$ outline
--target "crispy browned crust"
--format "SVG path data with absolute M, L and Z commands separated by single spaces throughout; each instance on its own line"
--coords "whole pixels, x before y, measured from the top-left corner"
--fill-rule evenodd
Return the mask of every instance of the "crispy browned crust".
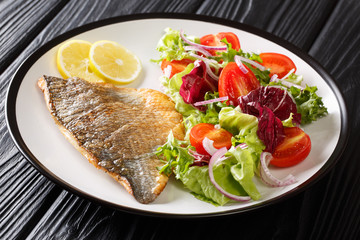
M 126 178 L 99 165 L 99 160 L 87 149 L 82 146 L 82 145 L 72 133 L 60 123 L 58 119 L 55 115 L 53 111 L 52 101 L 50 98 L 49 90 L 43 77 L 38 80 L 38 87 L 43 91 L 46 104 L 56 124 L 62 133 L 65 137 L 81 154 L 87 158 L 89 162 L 95 166 L 95 167 L 104 171 L 107 173 L 124 187 L 130 194 L 134 195 L 133 190 L 129 182 Z M 158 101 L 162 101 L 169 102 L 169 107 L 174 108 L 172 103 L 166 95 L 154 90 L 148 89 L 140 89 L 141 93 L 147 99 L 147 104 L 151 105 L 154 104 L 158 104 Z M 166 185 L 168 180 L 167 176 L 163 174 L 159 174 L 157 178 L 156 177 L 157 185 L 152 190 L 155 195 L 154 199 L 144 201 L 137 199 L 140 203 L 147 203 L 151 202 L 162 192 Z M 179 139 L 184 139 L 184 127 L 181 121 L 179 123 L 179 116 L 174 114 L 174 119 L 168 120 L 174 122 L 174 126 L 172 130 L 175 137 Z M 96 83 L 106 87 L 113 88 L 117 90 L 119 89 L 111 84 L 103 83 Z M 154 93 L 157 96 L 153 97 Z

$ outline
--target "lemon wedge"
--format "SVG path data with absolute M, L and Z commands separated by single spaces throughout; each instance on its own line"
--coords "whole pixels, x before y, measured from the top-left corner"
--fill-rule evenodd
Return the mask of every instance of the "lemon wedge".
M 126 84 L 130 83 L 136 79 L 139 75 L 141 71 L 142 67 L 140 61 L 136 55 L 123 46 L 116 42 L 105 40 L 101 40 L 103 41 L 98 41 L 92 44 L 89 55 L 90 64 L 90 68 L 100 77 L 104 79 L 108 82 L 115 84 Z
M 86 80 L 92 82 L 104 82 L 103 79 L 98 76 L 90 69 L 89 62 L 89 52 L 92 44 L 90 42 L 82 40 L 69 40 L 61 45 L 57 53 L 57 67 L 60 73 L 63 78 L 78 77 Z

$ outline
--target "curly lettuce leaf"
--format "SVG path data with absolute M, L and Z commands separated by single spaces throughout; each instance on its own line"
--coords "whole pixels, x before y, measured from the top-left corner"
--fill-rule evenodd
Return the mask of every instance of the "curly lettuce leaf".
M 184 118 L 184 122 L 186 133 L 184 138 L 188 140 L 189 133 L 192 127 L 200 123 L 206 123 L 215 124 L 213 125 L 219 124 L 219 113 L 223 107 L 228 107 L 226 104 L 225 102 L 212 102 L 214 103 L 207 104 L 206 107 L 206 111 L 202 112 L 198 110 L 190 112 L 190 114 L 185 116 Z M 205 100 L 209 100 L 218 98 L 219 96 L 218 92 L 210 93 L 212 92 L 207 92 L 205 95 Z
M 157 45 L 156 50 L 160 52 L 160 58 L 157 60 L 152 60 L 156 62 L 160 62 L 164 59 L 169 60 L 167 61 L 177 60 L 181 60 L 184 58 L 190 58 L 189 54 L 185 51 L 184 46 L 187 44 L 181 39 L 180 35 L 180 31 L 171 29 L 172 28 L 167 28 L 163 31 L 166 33 L 162 36 Z M 192 36 L 186 36 L 189 40 L 198 43 L 200 42 L 198 37 Z
M 308 124 L 322 117 L 327 115 L 328 112 L 326 107 L 325 107 L 321 97 L 319 97 L 316 93 L 317 89 L 316 85 L 311 87 L 307 85 L 305 89 L 302 90 L 293 86 L 289 89 L 289 91 L 295 100 L 295 101 L 297 105 L 298 111 L 301 115 L 301 124 Z
M 294 84 L 301 85 L 302 81 L 303 81 L 303 77 L 302 75 L 298 75 L 294 73 L 291 73 L 286 79 L 286 81 L 290 82 Z
M 194 159 L 189 153 L 188 150 L 189 146 L 187 141 L 181 141 L 175 138 L 171 131 L 168 137 L 167 142 L 162 146 L 158 148 L 155 154 L 163 158 L 164 164 L 159 170 L 159 172 L 164 174 L 169 175 L 174 172 L 177 179 L 181 178 L 181 176 L 187 172 L 191 164 L 193 163 Z

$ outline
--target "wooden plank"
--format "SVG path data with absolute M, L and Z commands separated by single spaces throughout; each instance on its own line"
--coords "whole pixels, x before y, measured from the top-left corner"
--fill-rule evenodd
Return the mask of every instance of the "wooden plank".
M 0 11 L 0 55 L 0 73 L 4 71 L 8 66 L 20 53 L 36 36 L 46 25 L 50 21 L 53 16 L 53 14 L 59 11 L 67 1 L 59 1 L 55 0 L 43 1 L 34 1 L 30 0 L 22 1 L 5 0 L 0 2 L 0 7 L 3 11 Z
M 0 237 L 5 236 L 10 239 L 27 236 L 31 238 L 84 238 L 107 239 L 118 238 L 161 239 L 172 235 L 178 231 L 177 225 L 193 224 L 200 231 L 192 236 L 180 232 L 175 238 L 188 237 L 193 239 L 205 236 L 210 238 L 216 234 L 203 229 L 203 224 L 190 221 L 151 219 L 143 218 L 130 214 L 123 213 L 91 203 L 55 187 L 39 174 L 19 155 L 11 142 L 5 139 L 9 139 L 5 125 L 3 111 L 1 111 L 1 120 L 0 131 L 6 144 L 0 147 L 2 158 L 0 165 L 1 183 L 10 182 L 1 186 L 0 191 L 5 190 L 7 194 L 1 195 L 0 201 L 1 207 L 5 211 L 1 216 L 0 230 L 6 225 L 6 231 L 1 230 Z M 23 47 L 17 58 L 6 69 L 0 76 L 0 82 L 5 86 L 22 61 L 40 45 L 60 34 L 73 28 L 96 20 L 125 14 L 147 12 L 189 12 L 226 18 L 255 26 L 273 33 L 286 39 L 305 50 L 311 49 L 310 53 L 328 68 L 334 67 L 336 76 L 353 76 L 349 80 L 341 77 L 344 81 L 353 81 L 353 84 L 358 84 L 354 75 L 345 75 L 339 65 L 340 61 L 329 60 L 324 51 L 329 51 L 332 47 L 336 47 L 336 41 L 326 39 L 337 33 L 330 24 L 325 26 L 323 33 L 317 38 L 318 34 L 334 7 L 335 1 L 278 1 L 189 1 L 127 1 L 119 2 L 106 0 L 100 3 L 96 1 L 72 1 L 65 5 L 61 12 L 41 31 L 34 38 L 27 47 Z M 292 220 L 301 214 L 301 203 L 291 199 L 279 205 L 253 213 L 261 219 L 270 220 L 268 216 L 275 216 L 279 210 L 284 217 L 271 222 L 264 229 L 268 230 L 267 235 L 276 236 L 280 231 L 278 227 L 285 224 L 290 231 L 282 231 L 283 236 L 291 237 L 295 235 L 297 229 Z M 339 27 L 341 23 L 338 19 L 344 18 L 348 20 L 356 17 L 356 8 L 347 12 L 337 7 L 332 17 L 332 23 Z M 330 207 L 326 205 L 320 211 L 319 218 L 314 217 L 313 223 L 321 226 L 321 217 L 330 217 L 328 223 L 336 229 L 334 216 L 329 216 Z M 235 229 L 239 221 L 249 227 L 243 217 L 237 216 L 224 219 Z M 357 219 L 355 213 L 348 212 L 342 216 L 339 208 L 335 208 L 337 212 L 336 216 L 344 220 L 348 216 L 352 221 Z M 322 225 L 318 235 L 313 229 L 312 235 L 314 239 L 327 234 L 326 225 Z M 13 175 L 8 172 L 11 168 L 16 169 L 24 168 L 20 175 Z M 209 220 L 207 228 L 215 228 L 219 224 L 217 220 Z M 347 36 L 347 43 L 351 44 L 350 38 L 355 34 L 349 23 L 349 32 Z M 332 203 L 331 207 L 335 207 L 335 193 L 327 198 Z M 335 232 L 339 235 L 345 233 L 346 229 L 339 227 Z M 1 86 L 1 99 L 4 99 L 6 88 Z M 347 181 L 353 180 L 358 183 L 358 179 L 351 175 Z M 302 229 L 312 230 L 313 225 L 309 224 Z M 347 3 L 341 2 L 341 7 L 351 8 Z M 310 201 L 312 195 L 310 191 L 305 197 Z M 345 189 L 357 193 L 355 187 Z M 27 183 L 29 179 L 24 176 L 31 176 L 35 179 Z M 236 232 L 232 230 L 227 233 L 229 237 Z M 331 183 L 335 184 L 338 179 L 334 178 Z M 353 56 L 351 52 L 347 52 L 346 56 Z M 358 205 L 353 205 L 354 209 L 359 209 Z M 3 100 L 0 109 L 4 109 Z M 258 232 L 256 236 L 265 236 Z M 351 74 L 356 74 L 354 68 Z M 290 212 L 289 217 L 284 213 Z M 30 220 L 36 222 L 31 225 Z M 347 50 L 345 45 L 342 50 Z M 52 202 L 53 197 L 57 200 Z M 347 82 L 344 87 L 349 86 Z M 29 9 L 34 11 L 39 9 Z
M 209 15 L 228 19 L 248 24 L 274 34 L 290 42 L 305 51 L 307 51 L 311 45 L 332 11 L 337 1 L 336 0 L 324 1 L 285 1 L 281 0 L 263 1 L 252 1 L 248 0 L 242 1 L 235 1 L 227 0 L 225 1 L 205 1 L 196 13 L 200 14 Z
M 28 236 L 29 239 L 77 239 L 81 238 L 94 239 L 133 239 L 131 228 L 137 225 L 137 217 L 131 214 L 121 213 L 108 208 L 105 208 L 89 202 L 72 194 L 63 191 L 57 199 L 52 205 L 47 213 L 39 220 L 38 224 Z
M 86 236 L 97 237 L 106 239 L 119 238 L 131 238 L 148 239 L 155 236 L 159 239 L 163 239 L 177 231 L 177 226 L 178 220 L 169 220 L 165 222 L 161 219 L 154 219 L 150 222 L 140 217 L 116 212 L 78 198 L 67 193 L 63 193 L 45 215 L 29 236 L 42 238 L 46 237 L 51 238 L 65 237 L 74 238 L 81 236 Z M 228 18 L 250 24 L 256 23 L 266 30 L 267 24 L 269 20 L 276 16 L 270 14 L 266 15 L 259 19 L 253 18 L 260 7 L 255 8 L 248 2 L 237 5 L 230 1 L 224 1 L 224 8 L 210 7 L 215 5 L 210 4 L 210 1 L 204 1 L 194 13 Z M 272 235 L 276 234 L 276 227 L 280 225 L 286 225 L 288 230 L 283 233 L 283 236 L 293 237 L 296 232 L 295 225 L 286 217 L 272 222 L 268 225 L 266 234 Z M 176 10 L 165 4 L 161 4 L 157 2 L 148 1 L 142 2 L 135 8 L 134 12 L 146 12 L 159 11 L 159 6 L 161 11 Z M 71 9 L 67 14 L 72 20 L 71 24 L 83 24 L 89 21 L 85 19 L 81 20 L 79 16 L 83 16 L 83 9 L 76 5 L 69 5 L 64 10 Z M 301 203 L 297 202 L 293 203 L 293 199 L 287 202 L 287 207 L 285 208 L 278 206 L 279 211 L 291 213 L 291 216 L 298 216 Z M 193 238 L 205 236 L 211 238 L 213 234 L 205 229 L 201 230 L 201 224 L 197 224 L 195 228 L 200 230 Z M 105 4 L 102 14 L 109 16 L 113 16 L 115 6 Z M 233 18 L 229 16 L 230 10 L 239 9 L 244 12 L 233 11 L 239 13 L 242 19 L 237 19 L 237 15 Z M 230 224 L 240 222 L 243 218 L 238 216 L 226 219 Z M 90 11 L 89 15 L 97 15 L 92 12 L 98 11 L 95 4 L 85 10 Z M 62 14 L 56 22 L 53 27 L 60 29 L 62 26 L 56 24 L 61 24 Z M 181 12 L 186 5 L 182 2 L 177 5 L 180 9 L 176 8 L 177 12 Z M 208 221 L 209 226 L 216 228 L 217 221 Z M 226 233 L 230 237 L 235 233 L 236 229 L 234 226 L 233 230 Z M 313 8 L 312 4 L 302 9 L 307 12 Z M 259 232 L 254 235 L 260 237 L 264 237 L 264 233 Z M 189 234 L 184 232 L 182 236 L 179 232 L 178 237 L 185 237 Z M 93 227 L 94 218 L 100 223 Z M 111 215 L 111 220 L 104 212 L 104 211 Z M 271 213 L 267 212 L 267 217 L 274 215 Z M 290 25 L 281 27 L 290 29 Z M 297 43 L 307 45 L 299 40 Z M 81 212 L 75 215 L 71 214 L 75 212 Z M 277 26 L 276 22 L 270 26 Z M 312 29 L 308 31 L 316 31 L 316 28 Z M 47 28 L 44 34 L 48 35 Z M 265 212 L 274 210 L 266 209 Z M 246 226 L 246 221 L 241 222 Z M 258 214 L 263 215 L 264 211 Z M 166 228 L 161 227 L 166 224 Z M 303 41 L 308 40 L 304 37 Z M 126 223 L 123 222 L 126 217 Z M 300 0 L 297 4 L 301 4 Z M 79 222 L 76 218 L 80 218 Z M 84 224 L 91 222 L 92 224 Z
M 49 203 L 53 202 L 59 193 L 60 189 L 56 187 L 25 161 L 17 153 L 17 156 L 13 157 L 11 162 L 1 169 L 1 182 L 0 213 L 1 218 L 0 225 L 0 239 L 8 239 L 23 238 L 27 236 L 35 223 L 37 223 L 39 217 L 40 217 L 49 209 Z M 20 160 L 15 162 L 16 159 Z
M 0 37 L 0 83 L 0 95 L 1 99 L 0 108 L 0 116 L 1 120 L 0 131 L 1 140 L 0 149 L 1 158 L 0 165 L 0 217 L 0 239 L 9 239 L 22 238 L 26 237 L 39 217 L 43 215 L 48 208 L 48 203 L 53 201 L 53 196 L 57 197 L 56 191 L 60 192 L 60 189 L 50 182 L 29 164 L 21 155 L 14 145 L 8 133 L 5 123 L 4 106 L 6 93 L 9 81 L 18 66 L 29 54 L 23 54 L 20 58 L 19 55 L 44 27 L 52 17 L 62 6 L 65 1 L 10 1 L 0 1 Z M 16 62 L 10 67 L 12 61 Z M 35 44 L 33 49 L 37 47 Z
M 329 176 L 328 181 L 323 185 L 326 189 L 326 194 L 320 206 L 319 213 L 314 222 L 318 227 L 304 238 L 319 239 L 358 239 L 360 235 L 359 220 L 360 203 L 358 200 L 360 196 L 360 179 L 359 175 L 360 163 L 360 153 L 358 149 L 360 140 L 360 100 L 359 96 L 360 84 L 359 78 L 360 72 L 360 36 L 359 32 L 360 26 L 360 6 L 356 0 L 349 1 L 340 1 L 326 24 L 310 49 L 309 53 L 322 64 L 334 78 L 343 94 L 347 104 L 349 119 L 350 133 L 348 145 L 343 155 Z M 320 188 L 312 188 L 308 193 L 310 196 Z M 310 205 L 311 199 L 309 197 L 304 203 L 305 207 Z

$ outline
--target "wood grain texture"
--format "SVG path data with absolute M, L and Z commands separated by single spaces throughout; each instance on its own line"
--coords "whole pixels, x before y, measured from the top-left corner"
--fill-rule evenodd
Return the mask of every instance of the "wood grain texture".
M 48 210 L 49 204 L 54 201 L 54 196 L 58 195 L 53 191 L 61 191 L 59 190 L 28 163 L 21 158 L 13 157 L 11 163 L 1 166 L 1 175 L 0 182 L 1 186 L 0 209 L 1 220 L 0 227 L 0 239 L 11 239 L 18 238 L 20 239 L 26 237 L 41 216 Z M 15 162 L 13 161 L 19 158 L 19 161 Z M 21 222 L 21 227 L 18 226 Z
M 67 1 L 59 1 L 55 0 L 43 1 L 18 1 L 6 0 L 0 2 L 0 7 L 3 11 L 0 11 L 0 55 L 0 73 L 4 71 L 9 65 L 18 55 L 26 45 L 30 43 L 36 35 L 38 33 L 45 27 L 48 21 L 52 18 L 53 14 L 59 11 Z M 33 9 L 37 9 L 37 11 L 33 11 Z
M 0 113 L 1 124 L 0 129 L 0 239 L 101 239 L 168 239 L 170 235 L 172 239 L 223 239 L 237 235 L 249 239 L 359 239 L 360 203 L 354 199 L 360 198 L 359 178 L 360 162 L 353 159 L 360 159 L 360 153 L 358 149 L 360 126 L 360 100 L 357 94 L 360 89 L 359 71 L 360 53 L 360 36 L 357 31 L 360 27 L 360 4 L 355 0 L 288 1 L 222 0 L 213 1 L 207 0 L 181 0 L 95 1 L 20 1 L 2 0 L 0 4 L 0 24 Z M 221 17 L 251 25 L 263 29 L 287 40 L 311 54 L 316 59 L 332 74 L 343 92 L 348 105 L 352 128 L 349 145 L 341 160 L 330 174 L 303 193 L 270 207 L 243 214 L 216 219 L 194 220 L 167 219 L 143 217 L 110 209 L 85 200 L 63 190 L 46 179 L 23 158 L 12 142 L 6 128 L 4 112 L 4 101 L 8 84 L 22 61 L 40 46 L 60 34 L 79 26 L 102 19 L 134 13 L 147 13 L 150 12 L 182 12 Z M 221 228 L 227 231 L 212 230 Z
M 360 233 L 359 223 L 360 202 L 357 200 L 360 196 L 360 176 L 359 172 L 360 168 L 360 152 L 358 148 L 360 140 L 360 100 L 359 96 L 360 84 L 360 35 L 358 31 L 360 28 L 360 5 L 355 1 L 341 1 L 337 6 L 319 35 L 310 50 L 310 54 L 324 66 L 334 78 L 343 94 L 347 105 L 351 129 L 347 148 L 339 162 L 331 172 L 328 181 L 323 185 L 326 187 L 325 196 L 320 206 L 320 210 L 315 223 L 319 227 L 310 234 L 311 239 L 360 239 Z M 303 202 L 307 207 L 311 202 Z M 315 187 L 310 191 L 316 191 Z
M 239 1 L 225 0 L 219 0 L 215 1 L 204 1 L 196 13 L 224 18 L 243 23 L 262 29 L 286 40 L 305 51 L 309 49 L 321 28 L 325 23 L 333 10 L 336 0 L 324 1 L 287 1 L 279 0 L 265 1 L 243 0 Z

